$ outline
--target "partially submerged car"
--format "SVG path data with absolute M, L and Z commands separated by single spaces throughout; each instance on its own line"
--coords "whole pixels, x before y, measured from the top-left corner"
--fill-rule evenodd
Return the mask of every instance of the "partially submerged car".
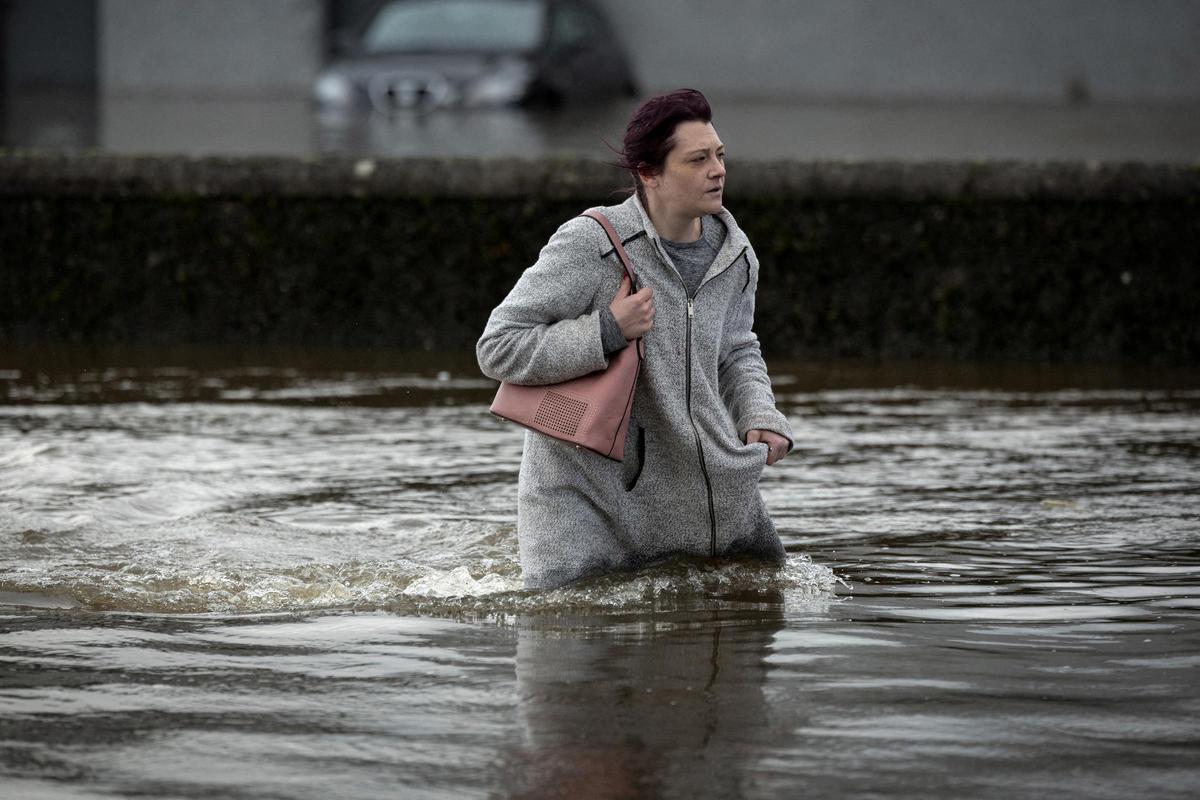
M 382 6 L 362 32 L 345 45 L 345 52 L 322 71 L 314 83 L 314 99 L 320 108 L 330 110 L 372 109 L 387 115 L 405 111 L 431 111 L 435 109 L 517 106 L 554 107 L 577 101 L 636 95 L 636 86 L 626 57 L 601 10 L 586 0 L 395 0 Z

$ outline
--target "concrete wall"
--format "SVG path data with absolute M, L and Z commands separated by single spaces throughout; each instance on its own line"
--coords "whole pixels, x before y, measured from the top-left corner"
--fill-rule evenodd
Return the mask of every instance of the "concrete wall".
M 716 94 L 791 96 L 808 98 L 1059 101 L 1090 98 L 1099 101 L 1200 102 L 1200 0 L 759 0 L 742 0 L 734 6 L 722 0 L 597 0 L 608 10 L 648 92 L 688 84 Z M 324 54 L 326 11 L 333 22 L 362 9 L 344 0 L 100 0 L 101 80 L 105 91 L 207 92 L 304 95 Z
M 299 154 L 312 152 L 312 123 L 308 103 L 312 82 L 325 57 L 325 2 L 317 0 L 99 0 L 100 99 L 96 140 L 101 148 L 123 152 L 228 152 Z
M 272 344 L 470 351 L 488 316 L 560 223 L 592 204 L 612 204 L 617 171 L 594 162 L 459 160 L 150 159 L 0 155 L 0 253 L 19 269 L 0 269 L 0 342 Z M 747 179 L 728 201 L 755 246 L 762 267 L 755 327 L 770 357 L 957 358 L 1196 365 L 1200 357 L 1194 300 L 1200 293 L 1200 166 L 777 162 L 737 166 Z
M 1200 3 L 1195 0 L 741 0 L 735 5 L 719 0 L 598 0 L 610 11 L 646 91 L 692 86 L 713 93 L 788 95 L 810 98 L 1058 101 L 1089 97 L 1101 101 L 1200 102 Z
M 99 13 L 100 83 L 104 93 L 238 94 L 306 97 L 323 57 L 324 2 L 316 0 L 101 0 Z

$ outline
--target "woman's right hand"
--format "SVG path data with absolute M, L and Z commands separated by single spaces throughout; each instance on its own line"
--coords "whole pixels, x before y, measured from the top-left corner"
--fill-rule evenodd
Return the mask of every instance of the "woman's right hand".
M 624 274 L 616 298 L 609 306 L 627 341 L 631 341 L 642 336 L 651 329 L 655 312 L 653 301 L 653 288 L 645 287 L 630 295 L 631 283 L 628 274 Z

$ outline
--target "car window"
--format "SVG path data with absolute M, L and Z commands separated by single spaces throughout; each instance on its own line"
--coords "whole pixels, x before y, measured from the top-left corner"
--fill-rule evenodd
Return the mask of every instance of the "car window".
M 542 0 L 401 0 L 383 7 L 369 25 L 363 37 L 363 50 L 368 53 L 441 50 L 532 50 L 541 42 L 544 22 L 544 5 Z
M 550 40 L 553 49 L 570 49 L 586 43 L 594 38 L 598 31 L 597 21 L 589 9 L 573 3 L 564 3 L 558 6 L 553 18 Z

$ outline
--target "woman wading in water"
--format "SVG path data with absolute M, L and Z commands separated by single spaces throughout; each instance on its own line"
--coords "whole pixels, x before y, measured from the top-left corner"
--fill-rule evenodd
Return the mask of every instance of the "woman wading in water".
M 641 287 L 627 298 L 620 261 L 602 228 L 592 219 L 578 216 L 562 225 L 491 316 L 476 348 L 480 367 L 489 378 L 539 386 L 605 369 L 608 358 L 637 338 L 644 337 L 645 357 L 635 396 L 623 463 L 534 432 L 527 432 L 518 486 L 518 539 L 524 582 L 530 588 L 556 587 L 601 572 L 633 568 L 674 556 L 748 554 L 782 562 L 785 553 L 757 487 L 762 469 L 787 455 L 794 437 L 786 418 L 777 409 L 758 341 L 752 330 L 759 264 L 750 242 L 721 202 L 725 180 L 724 147 L 712 125 L 710 105 L 697 90 L 680 90 L 645 101 L 633 114 L 625 134 L 620 164 L 634 175 L 635 192 L 620 205 L 598 208 L 610 219 L 635 266 Z

